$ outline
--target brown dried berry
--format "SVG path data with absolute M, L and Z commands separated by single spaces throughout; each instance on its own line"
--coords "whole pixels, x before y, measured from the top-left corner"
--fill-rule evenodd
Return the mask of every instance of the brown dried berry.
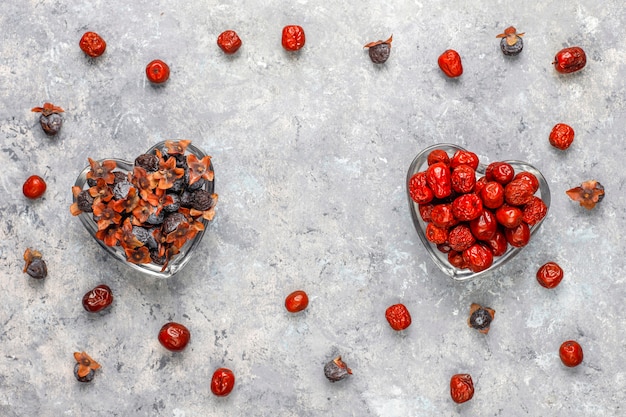
M 364 48 L 368 48 L 369 57 L 373 63 L 380 64 L 385 63 L 388 59 L 390 55 L 392 36 L 385 41 L 380 40 L 375 42 L 371 42 L 365 45 Z
M 488 307 L 484 307 L 476 303 L 472 303 L 470 309 L 468 321 L 468 325 L 484 334 L 489 333 L 490 325 L 495 316 L 495 311 Z
M 332 382 L 336 382 L 346 378 L 347 377 L 352 374 L 351 369 L 342 361 L 341 356 L 339 356 L 327 363 L 324 367 L 324 373 L 327 379 Z
M 45 262 L 42 258 L 42 254 L 38 251 L 27 248 L 23 256 L 25 261 L 25 265 L 23 271 L 33 278 L 38 279 L 44 279 L 47 275 L 47 266 Z

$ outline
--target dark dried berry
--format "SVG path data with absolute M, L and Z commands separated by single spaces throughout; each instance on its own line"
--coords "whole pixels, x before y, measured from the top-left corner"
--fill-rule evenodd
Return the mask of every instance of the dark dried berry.
M 153 225 L 159 225 L 163 223 L 165 215 L 165 213 L 161 210 L 158 215 L 154 213 L 150 214 L 146 221 L 146 223 Z
M 168 193 L 172 200 L 172 202 L 163 206 L 163 210 L 168 213 L 177 212 L 181 206 L 180 202 L 180 198 L 179 194 L 175 193 Z
M 158 265 L 163 265 L 167 262 L 167 257 L 164 255 L 159 255 L 157 251 L 150 250 L 150 257 L 152 261 L 153 262 Z
M 214 200 L 212 195 L 208 192 L 204 190 L 198 190 L 193 193 L 192 207 L 197 210 L 201 211 L 205 211 L 210 209 L 214 204 Z
M 525 33 L 517 33 L 516 27 L 510 26 L 503 33 L 496 36 L 497 38 L 501 38 L 500 46 L 501 50 L 505 55 L 512 56 L 518 55 L 522 51 L 523 47 L 523 40 L 521 37 Z
M 165 218 L 161 227 L 162 232 L 166 235 L 176 230 L 181 223 L 187 222 L 186 217 L 182 213 L 176 212 L 174 213 L 168 214 Z
M 148 172 L 154 172 L 158 170 L 159 166 L 159 159 L 156 155 L 150 154 L 143 154 L 138 156 L 135 160 L 134 164 L 144 169 Z
M 187 182 L 184 177 L 178 179 L 174 181 L 172 185 L 168 190 L 171 193 L 179 193 L 183 191 L 185 189 Z
M 127 180 L 123 180 L 125 181 L 116 182 L 113 188 L 113 195 L 114 199 L 119 200 L 126 198 L 131 188 L 133 188 L 133 184 Z
M 368 53 L 370 58 L 373 63 L 380 64 L 385 63 L 388 59 L 390 55 L 391 44 L 392 40 L 392 36 L 385 41 L 380 40 L 375 42 L 368 43 L 363 47 L 368 48 Z
M 89 194 L 89 190 L 86 189 L 81 191 L 78 195 L 76 199 L 77 204 L 79 209 L 83 212 L 89 213 L 93 211 L 93 206 L 94 198 Z
M 194 193 L 192 192 L 184 191 L 180 196 L 180 206 L 188 208 L 192 207 L 194 198 Z
M 478 330 L 482 333 L 486 334 L 489 331 L 490 325 L 495 315 L 495 311 L 490 308 L 481 306 L 473 302 L 470 309 L 470 315 L 468 321 L 468 325 L 473 328 Z
M 207 181 L 203 178 L 201 178 L 192 184 L 188 185 L 187 190 L 191 191 L 195 191 L 203 188 Z M 187 172 L 185 176 L 187 179 Z
M 27 268 L 26 273 L 33 278 L 38 279 L 44 279 L 47 275 L 47 266 L 44 260 L 40 259 L 34 259 Z
M 80 365 L 79 363 L 76 363 L 74 369 L 74 375 L 78 381 L 83 382 L 90 382 L 94 379 L 95 373 L 95 372 L 92 368 L 85 376 L 81 377 L 78 374 L 78 372 Z
M 334 359 L 327 363 L 324 367 L 324 373 L 327 379 L 332 382 L 336 382 L 340 380 L 344 379 L 349 376 L 352 372 L 342 360 L 340 355 L 338 357 Z
M 40 124 L 45 133 L 49 136 L 53 136 L 57 134 L 60 130 L 62 126 L 63 122 L 63 118 L 58 113 L 54 113 L 47 116 L 42 114 L 40 117 Z
M 139 241 L 150 249 L 156 249 L 158 245 L 156 240 L 153 235 L 151 230 L 138 226 L 133 226 L 132 233 Z

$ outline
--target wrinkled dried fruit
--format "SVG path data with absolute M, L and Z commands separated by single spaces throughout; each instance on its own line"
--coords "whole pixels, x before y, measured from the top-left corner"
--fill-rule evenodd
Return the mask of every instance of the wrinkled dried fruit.
M 147 78 L 151 82 L 155 84 L 161 84 L 165 82 L 169 79 L 170 74 L 170 70 L 168 65 L 164 62 L 158 59 L 152 61 L 147 65 L 145 70 Z
M 286 297 L 285 302 L 285 307 L 289 312 L 294 313 L 302 311 L 307 308 L 309 301 L 308 296 L 305 291 L 298 290 L 291 293 Z
M 221 397 L 229 395 L 233 389 L 235 384 L 235 378 L 234 374 L 230 369 L 224 368 L 218 368 L 213 374 L 211 381 L 210 387 L 213 394 Z
M 549 143 L 554 147 L 561 150 L 566 150 L 572 143 L 574 139 L 575 134 L 574 129 L 570 126 L 566 124 L 562 123 L 557 123 L 553 128 L 550 133 L 549 138 Z
M 389 324 L 394 330 L 399 331 L 403 330 L 407 328 L 411 325 L 411 316 L 407 308 L 402 304 L 396 304 L 391 306 L 386 309 L 385 316 Z
M 562 362 L 565 366 L 570 367 L 575 367 L 579 365 L 583 360 L 583 352 L 582 348 L 579 343 L 573 340 L 569 340 L 562 343 L 559 349 L 559 355 Z
M 490 329 L 490 325 L 495 316 L 495 311 L 488 307 L 484 307 L 476 303 L 472 303 L 470 309 L 468 321 L 468 325 L 484 334 L 488 333 Z
M 184 325 L 174 322 L 169 322 L 162 326 L 158 335 L 158 339 L 162 346 L 171 351 L 178 352 L 184 350 L 190 339 L 190 332 Z
M 27 248 L 23 256 L 25 263 L 23 271 L 33 278 L 36 279 L 44 279 L 47 275 L 47 266 L 45 262 L 42 258 L 42 254 L 38 251 Z
M 561 281 L 564 275 L 562 268 L 558 264 L 554 262 L 548 262 L 539 268 L 536 274 L 536 278 L 539 284 L 545 288 L 551 289 L 557 287 Z
M 438 64 L 440 68 L 444 73 L 447 77 L 453 78 L 461 76 L 463 72 L 463 69 L 460 55 L 454 50 L 446 50 L 439 56 L 438 60 Z
M 456 374 L 451 377 L 450 384 L 450 392 L 452 400 L 457 403 L 463 403 L 470 400 L 474 394 L 474 388 L 472 379 L 469 374 Z
M 501 38 L 500 45 L 501 50 L 505 55 L 509 56 L 513 56 L 517 55 L 522 52 L 523 46 L 523 40 L 521 37 L 525 33 L 517 33 L 516 27 L 510 26 L 502 33 L 497 35 L 496 38 Z
M 351 370 L 342 360 L 341 356 L 339 356 L 327 363 L 324 367 L 324 373 L 327 379 L 331 382 L 336 382 L 346 378 L 353 373 Z
M 281 41 L 284 49 L 288 51 L 297 51 L 301 49 L 305 44 L 306 39 L 304 30 L 301 26 L 295 25 L 288 25 L 283 28 Z
M 62 108 L 55 105 L 51 103 L 46 102 L 43 107 L 35 107 L 30 110 L 33 112 L 38 112 L 42 113 L 39 120 L 40 124 L 46 135 L 51 136 L 55 135 L 59 132 L 61 128 L 63 123 L 63 119 L 59 113 L 65 112 Z
M 102 284 L 97 286 L 91 290 L 84 295 L 82 300 L 82 304 L 85 310 L 91 312 L 98 312 L 104 309 L 112 304 L 113 300 L 113 295 L 111 289 L 106 285 Z
M 89 382 L 93 380 L 95 374 L 95 370 L 99 369 L 101 366 L 87 354 L 83 351 L 84 352 L 74 352 L 74 357 L 77 363 L 74 368 L 74 374 L 77 380 L 81 382 Z
M 218 46 L 222 49 L 224 53 L 229 54 L 234 54 L 242 46 L 242 42 L 238 35 L 235 31 L 231 30 L 227 30 L 218 35 L 217 42 Z
M 605 193 L 604 187 L 597 180 L 590 180 L 584 182 L 579 186 L 566 191 L 566 194 L 573 200 L 579 202 L 581 206 L 589 210 L 593 209 L 597 203 L 603 200 Z
M 586 55 L 583 49 L 579 47 L 569 47 L 559 51 L 556 55 L 553 63 L 557 72 L 565 74 L 578 71 L 585 67 L 586 63 Z
M 368 48 L 368 53 L 370 58 L 373 63 L 380 64 L 384 63 L 388 60 L 390 53 L 391 48 L 391 44 L 393 36 L 390 37 L 390 38 L 384 41 L 380 40 L 366 44 L 363 48 Z

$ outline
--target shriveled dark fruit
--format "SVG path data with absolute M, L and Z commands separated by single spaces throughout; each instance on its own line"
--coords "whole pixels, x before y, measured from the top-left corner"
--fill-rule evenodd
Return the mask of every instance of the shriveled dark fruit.
M 163 223 L 165 215 L 165 214 L 162 209 L 158 214 L 153 213 L 147 218 L 146 223 L 153 225 L 159 225 Z
M 133 226 L 132 232 L 136 238 L 150 249 L 156 249 L 158 245 L 157 244 L 156 240 L 153 235 L 151 229 L 147 229 L 139 226 Z
M 78 372 L 80 365 L 79 363 L 76 363 L 74 369 L 74 375 L 78 381 L 83 382 L 90 382 L 94 379 L 95 373 L 93 369 L 89 371 L 89 373 L 83 377 L 78 376 Z
M 178 193 L 182 192 L 185 188 L 187 183 L 184 178 L 180 178 L 176 180 L 175 180 L 172 186 L 168 191 L 171 193 Z
M 26 269 L 26 273 L 33 278 L 38 279 L 44 279 L 47 275 L 47 266 L 44 260 L 40 259 L 34 259 Z
M 163 210 L 168 213 L 177 212 L 181 206 L 180 203 L 180 197 L 178 193 L 168 193 L 172 199 L 172 203 L 163 205 Z
M 346 378 L 353 373 L 342 360 L 340 355 L 334 359 L 327 363 L 324 367 L 324 373 L 327 379 L 332 382 L 336 382 Z
M 138 156 L 135 160 L 134 165 L 140 167 L 144 169 L 148 172 L 154 172 L 158 170 L 159 166 L 159 159 L 156 155 L 152 154 L 143 154 Z
M 76 199 L 78 207 L 82 212 L 90 213 L 93 212 L 93 206 L 94 198 L 89 194 L 89 190 L 86 189 L 81 191 L 78 195 Z
M 166 235 L 176 230 L 181 223 L 187 222 L 186 216 L 179 212 L 175 212 L 169 214 L 165 217 L 161 227 L 162 232 Z
M 496 36 L 497 38 L 501 38 L 500 46 L 501 50 L 505 55 L 509 56 L 513 56 L 517 55 L 522 52 L 523 46 L 523 40 L 521 37 L 525 33 L 517 33 L 516 27 L 510 26 L 503 33 Z
M 180 205 L 183 207 L 189 208 L 193 206 L 194 197 L 193 192 L 185 191 L 184 192 L 180 194 Z
M 206 181 L 204 178 L 200 178 L 200 179 L 187 187 L 187 190 L 191 191 L 195 191 L 203 188 L 206 183 Z M 186 172 L 186 178 L 188 174 Z M 188 179 L 187 182 L 188 184 Z
M 368 48 L 368 53 L 370 58 L 373 63 L 380 64 L 385 63 L 388 59 L 390 55 L 392 36 L 385 41 L 380 40 L 375 42 L 368 43 L 363 47 Z
M 207 191 L 203 190 L 198 190 L 193 193 L 192 207 L 197 210 L 202 211 L 210 210 L 209 209 L 214 206 L 215 202 L 214 198 L 213 198 L 212 194 Z
M 113 189 L 113 193 L 114 199 L 118 200 L 126 198 L 131 188 L 133 188 L 133 184 L 127 180 L 126 180 L 115 183 Z
M 487 334 L 489 331 L 490 325 L 495 315 L 495 311 L 492 309 L 487 307 L 483 307 L 475 303 L 473 303 L 470 308 L 470 315 L 468 321 L 468 325 L 473 328 L 480 331 L 482 333 Z
M 150 254 L 151 261 L 158 265 L 163 265 L 165 264 L 167 260 L 166 256 L 163 255 L 159 255 L 157 251 L 151 249 Z
M 63 123 L 63 119 L 61 115 L 56 113 L 53 113 L 47 116 L 42 114 L 40 117 L 40 124 L 45 133 L 49 136 L 53 136 L 57 134 L 60 130 Z

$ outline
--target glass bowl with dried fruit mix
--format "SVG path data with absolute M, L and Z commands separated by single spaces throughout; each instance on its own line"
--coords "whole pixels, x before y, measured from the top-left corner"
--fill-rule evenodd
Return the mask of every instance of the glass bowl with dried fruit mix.
M 94 160 L 88 157 L 89 165 L 82 170 L 72 188 L 73 200 L 70 210 L 73 215 L 78 217 L 87 230 L 108 254 L 132 268 L 156 277 L 168 278 L 180 271 L 188 262 L 201 241 L 209 222 L 213 219 L 218 198 L 214 191 L 214 172 L 210 156 L 188 140 L 168 141 L 158 143 L 131 162 L 113 158 Z
M 528 163 L 516 160 L 498 161 L 486 165 L 480 162 L 476 154 L 456 145 L 443 143 L 431 146 L 423 150 L 414 158 L 407 172 L 406 185 L 411 216 L 418 235 L 436 265 L 447 275 L 455 280 L 462 281 L 485 275 L 508 262 L 525 247 L 544 221 L 550 207 L 551 199 L 548 183 L 540 171 Z

